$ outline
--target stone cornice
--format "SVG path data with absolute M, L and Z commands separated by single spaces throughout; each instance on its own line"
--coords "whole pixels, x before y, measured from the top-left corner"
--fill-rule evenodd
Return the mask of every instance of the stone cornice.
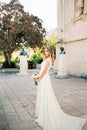
M 85 13 L 81 15 L 72 19 L 71 21 L 73 24 L 79 21 L 80 20 L 85 21 L 87 16 L 87 13 Z
M 62 43 L 56 42 L 56 44 L 61 44 L 66 43 L 75 42 L 75 43 L 83 40 L 87 40 L 87 37 L 74 38 L 68 38 L 70 37 L 63 39 L 63 42 Z
M 81 37 L 79 38 L 75 38 L 71 39 L 73 38 L 69 39 L 70 38 L 64 39 L 63 43 L 75 42 L 78 41 L 87 40 L 87 37 Z

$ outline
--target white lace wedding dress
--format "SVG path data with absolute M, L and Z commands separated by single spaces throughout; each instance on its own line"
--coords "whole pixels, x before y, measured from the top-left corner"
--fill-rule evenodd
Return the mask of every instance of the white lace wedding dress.
M 72 116 L 65 114 L 62 109 L 61 109 L 57 100 L 53 91 L 49 75 L 49 71 L 50 67 L 49 68 L 46 74 L 45 75 L 38 84 L 37 92 L 36 109 L 36 117 L 37 119 L 35 120 L 43 130 L 82 130 L 82 128 L 86 120 L 85 119 Z M 43 70 L 46 62 L 46 60 L 50 60 L 51 59 L 48 59 L 44 60 L 41 64 L 41 69 L 40 74 Z M 50 62 L 50 66 L 51 66 L 51 60 Z

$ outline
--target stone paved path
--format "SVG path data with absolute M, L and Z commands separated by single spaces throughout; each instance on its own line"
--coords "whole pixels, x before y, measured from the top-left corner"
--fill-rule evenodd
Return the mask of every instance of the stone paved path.
M 31 75 L 35 70 L 30 70 L 28 75 L 24 76 L 18 75 L 16 73 L 12 74 L 0 74 L 0 130 L 41 130 L 41 128 L 34 122 L 35 116 L 35 110 L 36 92 L 37 88 L 34 84 L 33 79 L 32 81 Z M 63 79 L 59 79 L 55 78 L 55 75 L 52 71 L 50 74 L 53 87 L 54 91 L 62 109 L 67 113 L 73 115 L 87 118 L 87 80 L 86 80 L 79 78 L 72 77 L 72 78 Z M 83 129 L 83 130 L 87 130 L 87 123 L 86 123 Z

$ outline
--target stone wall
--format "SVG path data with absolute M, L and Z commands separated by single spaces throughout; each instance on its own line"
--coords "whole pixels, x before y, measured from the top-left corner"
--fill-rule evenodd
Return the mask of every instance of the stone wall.
M 64 46 L 66 52 L 66 56 L 67 74 L 82 76 L 80 75 L 87 75 L 87 0 L 84 0 L 84 10 L 82 14 L 80 16 L 76 5 L 77 0 L 65 0 L 67 1 L 61 0 L 57 0 L 58 2 L 58 34 L 58 42 L 60 38 L 61 40 L 62 38 L 62 43 L 57 42 L 59 43 L 56 46 L 56 54 L 55 69 L 58 69 L 59 59 L 58 61 L 60 51 L 59 50 L 59 46 Z M 62 32 L 61 30 L 62 28 Z
M 67 43 L 66 46 L 66 53 L 67 61 L 66 59 L 67 69 L 67 73 L 73 75 L 79 75 L 77 76 L 83 75 L 87 75 L 87 38 L 86 40 L 76 41 Z
M 67 74 L 72 75 L 83 76 L 87 76 L 87 39 L 84 40 L 76 41 L 74 41 L 68 42 L 64 44 L 63 45 L 65 49 L 66 53 L 65 56 L 66 54 L 66 62 L 67 70 Z M 59 48 L 61 45 L 62 44 L 57 44 L 56 47 L 56 59 L 54 68 L 57 70 L 58 68 L 59 58 L 60 52 Z

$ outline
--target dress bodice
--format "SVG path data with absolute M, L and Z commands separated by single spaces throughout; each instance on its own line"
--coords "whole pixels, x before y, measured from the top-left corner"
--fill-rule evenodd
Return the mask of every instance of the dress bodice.
M 51 64 L 52 64 L 50 59 L 48 58 L 44 60 L 43 61 L 41 64 L 41 69 L 44 69 L 46 62 L 46 61 L 50 61 L 50 65 L 48 69 L 49 70 L 51 66 Z

